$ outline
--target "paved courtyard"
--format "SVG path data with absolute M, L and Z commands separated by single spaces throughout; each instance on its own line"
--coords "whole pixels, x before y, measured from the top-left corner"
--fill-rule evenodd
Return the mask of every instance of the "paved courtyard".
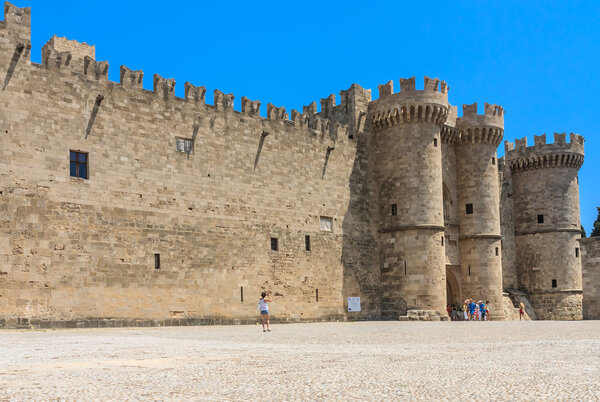
M 274 325 L 271 333 L 265 333 L 257 326 L 242 326 L 0 331 L 0 400 L 63 399 L 96 400 L 323 400 L 442 399 L 458 400 L 521 399 L 600 399 L 600 321 L 579 322 L 490 322 L 486 323 L 444 322 L 433 323 L 393 322 L 327 323 Z

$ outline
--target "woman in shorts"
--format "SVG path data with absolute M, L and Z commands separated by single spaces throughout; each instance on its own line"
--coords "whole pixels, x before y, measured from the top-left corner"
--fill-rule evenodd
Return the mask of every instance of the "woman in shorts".
M 262 292 L 261 297 L 259 300 L 258 307 L 260 311 L 261 319 L 263 330 L 263 332 L 270 331 L 269 310 L 268 303 L 272 301 L 270 297 L 266 292 Z M 265 320 L 266 322 L 266 330 L 265 327 Z

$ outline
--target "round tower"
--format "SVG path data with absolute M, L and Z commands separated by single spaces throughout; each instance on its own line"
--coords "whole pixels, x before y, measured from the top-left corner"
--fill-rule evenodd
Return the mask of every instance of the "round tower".
M 516 140 L 516 147 L 506 142 L 506 158 L 512 173 L 516 256 L 520 288 L 527 292 L 538 319 L 582 319 L 582 274 L 581 259 L 578 241 L 581 235 L 580 226 L 578 171 L 584 161 L 584 138 L 575 134 L 570 134 L 570 143 L 566 143 L 566 134 L 554 133 L 554 144 L 546 144 L 546 135 L 534 137 L 534 147 L 527 147 L 527 139 Z
M 368 119 L 374 132 L 372 159 L 372 164 L 377 182 L 378 218 L 382 288 L 382 313 L 384 317 L 396 318 L 407 315 L 416 319 L 448 319 L 445 309 L 446 297 L 445 258 L 443 242 L 444 227 L 443 214 L 442 172 L 440 128 L 446 119 L 448 110 L 447 93 L 448 88 L 445 82 L 425 77 L 424 90 L 415 90 L 415 77 L 400 80 L 401 91 L 394 94 L 392 82 L 379 86 L 379 99 L 369 104 Z
M 485 115 L 477 115 L 477 103 L 470 105 L 463 105 L 463 116 L 457 119 L 456 164 L 458 211 L 460 228 L 459 247 L 461 266 L 460 280 L 462 297 L 485 301 L 489 301 L 491 319 L 504 319 L 503 302 L 500 213 L 500 199 L 498 173 L 497 149 L 503 137 L 504 121 L 503 116 L 504 112 L 501 106 L 485 104 Z

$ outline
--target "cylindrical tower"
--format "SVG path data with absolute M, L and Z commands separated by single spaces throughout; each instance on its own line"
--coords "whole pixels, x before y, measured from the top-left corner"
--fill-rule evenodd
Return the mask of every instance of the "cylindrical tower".
M 492 319 L 504 319 L 503 302 L 500 214 L 500 201 L 497 159 L 497 149 L 502 139 L 504 126 L 503 111 L 501 106 L 485 104 L 485 115 L 477 115 L 477 103 L 470 105 L 463 105 L 463 116 L 457 119 L 458 138 L 456 144 L 456 169 L 460 231 L 459 244 L 461 267 L 461 290 L 463 298 L 472 298 L 489 302 L 490 315 Z
M 512 173 L 516 255 L 517 267 L 520 288 L 528 293 L 538 319 L 558 319 L 563 320 L 582 319 L 582 270 L 578 239 L 581 235 L 580 226 L 578 171 L 584 161 L 584 138 L 575 134 L 570 134 L 570 143 L 566 143 L 566 134 L 554 133 L 554 144 L 546 144 L 546 135 L 535 136 L 534 147 L 527 147 L 527 139 L 516 140 L 516 148 L 511 143 L 506 143 L 506 157 Z
M 415 90 L 415 77 L 400 80 L 401 92 L 394 94 L 391 81 L 387 84 L 379 87 L 380 97 L 369 105 L 368 118 L 374 132 L 372 159 L 377 185 L 382 291 L 382 315 L 391 319 L 407 315 L 419 319 L 433 319 L 448 318 L 445 310 L 446 296 L 445 261 L 443 238 L 444 231 L 440 129 L 446 118 L 448 109 L 446 83 L 425 77 L 424 90 Z

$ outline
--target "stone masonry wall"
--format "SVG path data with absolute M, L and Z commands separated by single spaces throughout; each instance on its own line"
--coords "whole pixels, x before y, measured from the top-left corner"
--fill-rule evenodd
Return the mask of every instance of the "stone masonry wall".
M 591 237 L 589 238 L 580 239 L 582 255 L 583 296 L 583 319 L 600 319 L 600 237 Z
M 38 65 L 21 56 L 9 72 L 16 44 L 10 23 L 1 30 L 0 75 L 11 77 L 0 97 L 0 316 L 5 323 L 19 319 L 70 319 L 120 318 L 157 319 L 184 317 L 244 319 L 255 316 L 258 296 L 263 289 L 273 294 L 272 312 L 276 318 L 296 320 L 344 317 L 346 296 L 363 296 L 363 312 L 354 317 L 378 315 L 378 265 L 366 256 L 377 254 L 373 231 L 361 216 L 370 213 L 366 196 L 347 185 L 353 177 L 369 174 L 357 158 L 357 142 L 349 139 L 345 128 L 332 125 L 329 129 L 285 120 L 283 114 L 269 113 L 271 118 L 233 111 L 225 96 L 216 95 L 216 106 L 204 105 L 199 87 L 192 86 L 187 100 L 174 97 L 169 80 L 155 79 L 155 92 L 141 89 L 142 73 L 122 70 L 122 84 L 107 81 L 101 70 L 75 70 L 85 63 Z M 89 153 L 89 180 L 69 176 L 69 150 Z M 192 154 L 175 151 L 177 137 L 195 140 Z M 332 231 L 320 229 L 320 217 L 332 218 Z M 278 239 L 278 251 L 271 251 L 271 238 Z M 160 269 L 155 269 L 155 254 L 160 254 Z M 358 237 L 347 233 L 365 233 L 357 245 Z M 310 251 L 306 251 L 306 236 L 310 236 Z

